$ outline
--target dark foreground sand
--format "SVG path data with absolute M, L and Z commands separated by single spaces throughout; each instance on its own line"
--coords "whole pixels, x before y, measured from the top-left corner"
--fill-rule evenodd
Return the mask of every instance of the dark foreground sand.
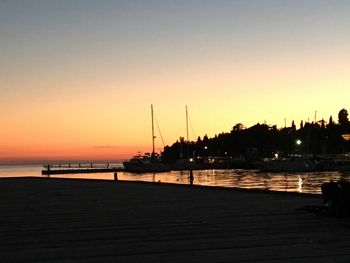
M 0 262 L 274 262 L 350 262 L 350 219 L 337 219 L 299 209 L 307 205 L 322 205 L 321 196 L 272 193 L 159 184 L 104 181 L 74 180 L 35 178 L 0 179 Z

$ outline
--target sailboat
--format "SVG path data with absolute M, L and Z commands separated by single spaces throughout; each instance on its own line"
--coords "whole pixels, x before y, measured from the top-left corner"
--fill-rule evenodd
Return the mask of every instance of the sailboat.
M 152 153 L 147 153 L 143 155 L 139 154 L 130 159 L 130 160 L 123 162 L 124 167 L 126 172 L 141 173 L 145 173 L 152 172 L 150 173 L 161 172 L 166 172 L 170 171 L 170 167 L 162 162 L 162 161 L 159 155 L 155 151 L 155 138 L 156 138 L 154 134 L 154 122 L 153 105 L 151 105 L 151 111 L 152 133 Z
M 182 150 L 183 152 L 182 145 L 181 147 L 180 154 L 179 159 L 178 159 L 171 165 L 171 169 L 174 170 L 190 170 L 195 169 L 197 168 L 195 163 L 194 162 L 194 158 L 188 158 L 190 157 L 185 158 L 184 159 Z M 187 104 L 185 108 L 186 110 L 186 144 L 189 143 L 188 121 L 188 113 Z M 188 153 L 188 149 L 187 147 L 187 151 Z

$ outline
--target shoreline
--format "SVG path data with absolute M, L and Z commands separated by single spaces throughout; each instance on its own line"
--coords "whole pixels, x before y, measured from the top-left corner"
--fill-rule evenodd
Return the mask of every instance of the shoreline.
M 295 173 L 262 173 L 255 170 L 197 170 L 193 172 L 194 178 L 194 184 L 199 185 L 206 185 L 216 187 L 221 186 L 230 188 L 259 189 L 274 191 L 288 192 L 305 193 L 321 194 L 320 189 L 321 184 L 331 181 L 337 181 L 349 174 L 344 173 L 334 172 L 310 173 L 303 174 Z M 156 181 L 180 184 L 189 184 L 188 172 L 172 171 L 174 172 L 151 174 L 152 173 L 139 174 L 135 174 L 124 172 L 118 172 L 117 175 L 120 180 L 158 182 Z M 27 167 L 17 168 L 15 167 L 7 169 L 0 169 L 0 177 L 22 177 L 22 175 L 38 177 L 41 177 L 41 167 L 25 168 Z M 64 175 L 50 175 L 51 178 L 67 178 L 100 179 L 114 180 L 114 173 L 75 173 Z
M 202 189 L 213 189 L 220 190 L 237 191 L 257 193 L 269 193 L 279 195 L 279 194 L 286 195 L 291 195 L 316 197 L 320 197 L 322 193 L 308 193 L 288 191 L 281 191 L 264 189 L 254 188 L 246 188 L 230 187 L 211 185 L 199 185 L 194 183 L 193 185 L 180 183 L 160 182 L 139 181 L 133 180 L 124 180 L 104 179 L 80 178 L 68 178 L 64 177 L 60 178 L 56 177 L 32 176 L 17 176 L 15 177 L 0 177 L 0 181 L 3 179 L 8 179 L 12 180 L 29 178 L 34 179 L 54 180 L 73 181 L 82 181 L 80 182 L 89 181 L 98 181 L 111 183 L 118 184 L 128 183 L 133 184 L 152 184 L 169 186 L 180 187 L 188 187 Z

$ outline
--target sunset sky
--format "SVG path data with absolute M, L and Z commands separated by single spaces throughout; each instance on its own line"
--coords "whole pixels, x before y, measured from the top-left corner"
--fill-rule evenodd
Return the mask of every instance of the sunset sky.
M 154 110 L 165 144 L 171 144 L 186 134 L 185 105 L 188 105 L 190 120 L 190 140 L 205 135 L 212 136 L 221 132 L 229 132 L 234 124 L 241 122 L 248 127 L 257 123 L 275 124 L 282 128 L 285 117 L 289 126 L 293 119 L 297 125 L 303 120 L 313 120 L 317 110 L 317 119 L 328 119 L 331 114 L 336 121 L 340 109 L 350 107 L 350 1 L 244 0 L 240 1 L 206 0 L 70 0 L 0 0 L 0 164 L 12 159 L 79 158 L 84 159 L 127 158 L 139 151 L 151 151 L 151 132 L 150 105 L 154 104 Z M 160 149 L 164 146 L 158 133 L 155 146 Z

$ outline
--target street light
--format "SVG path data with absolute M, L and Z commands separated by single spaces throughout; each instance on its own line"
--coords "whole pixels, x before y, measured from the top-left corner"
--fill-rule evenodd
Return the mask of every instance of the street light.
M 204 146 L 204 157 L 208 157 L 208 147 L 206 146 Z
M 299 139 L 297 139 L 296 142 L 296 154 L 301 154 L 299 153 L 300 149 L 300 146 L 302 143 L 303 142 Z

